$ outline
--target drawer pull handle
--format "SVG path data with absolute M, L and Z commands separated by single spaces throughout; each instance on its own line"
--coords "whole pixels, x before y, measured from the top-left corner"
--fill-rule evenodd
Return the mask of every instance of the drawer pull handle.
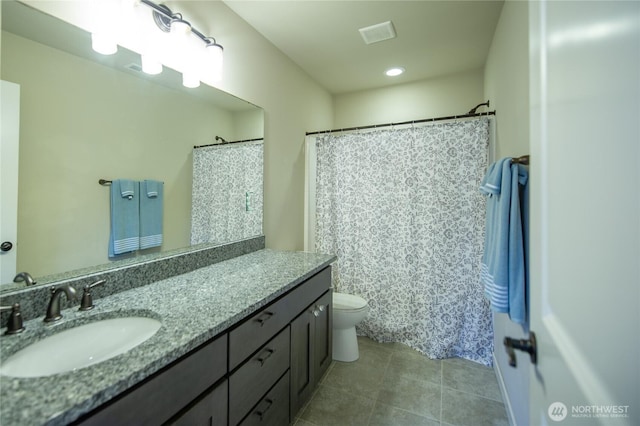
M 257 357 L 257 361 L 261 363 L 261 366 L 263 366 L 266 361 L 272 356 L 275 351 L 274 349 L 267 349 L 265 350 L 266 354 L 258 358 Z
M 270 409 L 274 402 L 274 400 L 269 399 L 265 399 L 266 407 L 265 405 L 264 409 L 258 410 L 257 409 L 254 413 L 259 416 L 261 422 L 269 409 Z
M 266 322 L 268 320 L 273 317 L 274 313 L 266 311 L 254 320 L 260 324 L 261 328 Z

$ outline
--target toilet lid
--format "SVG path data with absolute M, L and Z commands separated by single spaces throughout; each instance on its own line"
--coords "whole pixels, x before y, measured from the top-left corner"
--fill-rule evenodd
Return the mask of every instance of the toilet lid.
M 334 292 L 333 297 L 334 309 L 351 310 L 361 309 L 367 306 L 367 301 L 359 296 L 349 294 L 339 293 Z

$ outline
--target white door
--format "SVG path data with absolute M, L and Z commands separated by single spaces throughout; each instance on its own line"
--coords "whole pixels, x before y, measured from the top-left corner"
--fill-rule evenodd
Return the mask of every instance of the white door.
M 1 80 L 0 94 L 0 204 L 0 284 L 11 283 L 16 273 L 16 259 L 18 180 L 19 115 L 20 85 Z
M 538 364 L 531 367 L 530 388 L 530 424 L 589 425 L 640 425 L 640 82 L 640 1 L 536 1 L 530 3 L 531 99 L 531 224 L 531 330 L 537 334 Z

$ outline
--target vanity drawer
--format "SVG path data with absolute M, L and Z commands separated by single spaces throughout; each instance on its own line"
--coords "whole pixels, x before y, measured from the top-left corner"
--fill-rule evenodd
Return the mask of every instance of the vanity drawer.
M 201 347 L 185 357 L 164 369 L 115 400 L 106 404 L 77 423 L 84 425 L 155 425 L 164 423 L 198 397 L 226 374 L 227 335 L 224 335 Z
M 240 424 L 240 426 L 279 426 L 289 424 L 289 372 L 287 372 L 269 392 L 265 395 L 249 414 Z
M 169 426 L 227 426 L 228 383 L 225 379 L 213 389 L 202 396 L 183 411 L 173 420 L 169 422 Z
M 330 288 L 331 282 L 331 268 L 327 267 L 301 284 L 279 299 L 259 311 L 229 333 L 229 372 L 234 369 L 259 347 L 267 341 L 276 333 L 288 324 L 314 301 Z
M 283 374 L 289 368 L 290 336 L 290 328 L 286 328 L 249 358 L 229 379 L 229 425 L 236 425 L 247 413 L 265 394 Z

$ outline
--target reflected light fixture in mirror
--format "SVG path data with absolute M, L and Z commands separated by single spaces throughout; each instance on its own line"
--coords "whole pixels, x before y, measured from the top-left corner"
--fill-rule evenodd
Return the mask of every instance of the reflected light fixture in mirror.
M 96 32 L 91 34 L 92 40 L 92 46 L 93 50 L 104 55 L 111 55 L 117 53 L 117 44 L 109 37 L 103 34 Z
M 142 71 L 148 74 L 152 75 L 156 75 L 162 73 L 162 64 L 156 59 L 152 56 L 148 54 L 141 55 L 141 59 Z
M 166 5 L 156 4 L 149 0 L 126 0 L 109 2 L 105 0 L 93 0 L 99 3 L 101 12 L 95 30 L 92 34 L 92 47 L 96 52 L 107 55 L 117 52 L 117 45 L 120 37 L 137 37 L 147 41 L 146 45 L 142 50 L 142 65 L 144 73 L 155 74 L 162 72 L 162 58 L 171 57 L 178 58 L 179 70 L 183 75 L 183 86 L 192 88 L 198 87 L 201 81 L 220 81 L 222 76 L 223 48 L 214 38 L 206 36 L 195 28 L 183 18 L 182 14 L 172 12 Z M 132 10 L 143 5 L 150 7 L 153 19 L 158 29 L 165 33 L 170 33 L 171 41 L 158 43 L 155 37 L 143 33 L 150 31 L 139 18 L 128 20 L 121 16 L 131 16 Z M 107 37 L 102 28 L 118 28 L 117 35 Z M 149 45 L 148 40 L 156 40 L 155 45 Z M 107 23 L 102 17 L 113 17 Z M 111 8 L 108 12 L 104 10 L 110 3 Z M 129 21 L 134 28 L 126 28 Z M 159 53 L 153 56 L 149 51 Z
M 222 77 L 223 61 L 223 50 L 222 46 L 216 43 L 215 39 L 209 38 L 209 43 L 206 48 L 208 54 L 206 57 L 207 61 L 210 65 L 210 71 L 215 81 L 220 81 Z M 205 70 L 209 67 L 205 66 Z
M 177 43 L 185 43 L 188 36 L 191 32 L 192 27 L 191 27 L 190 23 L 180 17 L 171 19 L 170 24 L 170 33 Z

